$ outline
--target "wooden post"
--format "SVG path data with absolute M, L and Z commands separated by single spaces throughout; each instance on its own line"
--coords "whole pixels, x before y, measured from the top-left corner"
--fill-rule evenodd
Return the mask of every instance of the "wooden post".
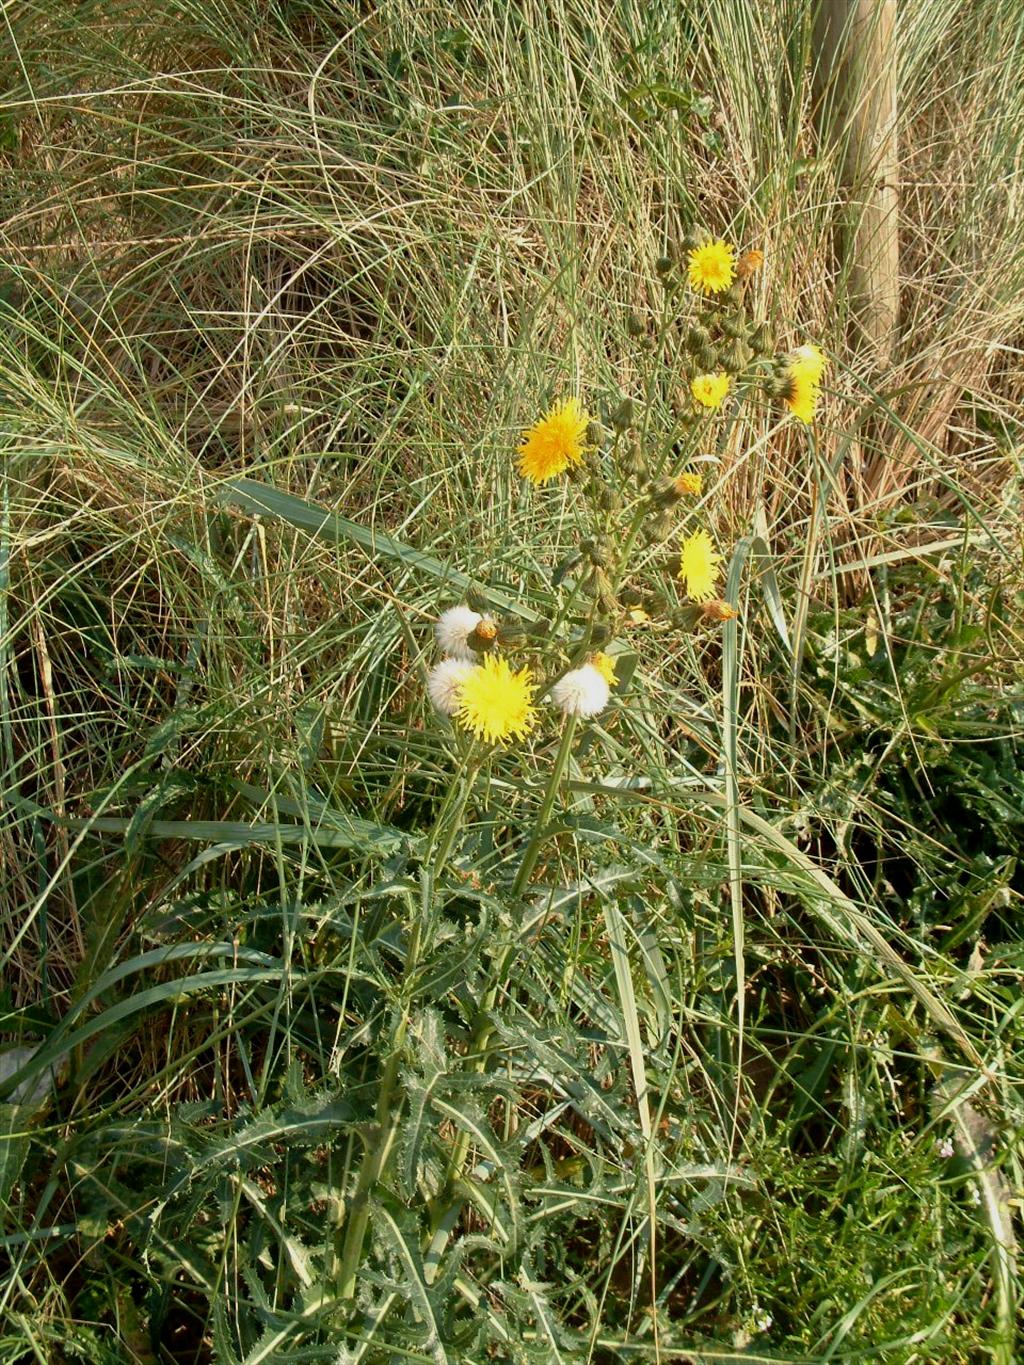
M 897 93 L 894 27 L 897 0 L 820 0 L 815 22 L 816 70 L 819 121 L 824 138 L 843 146 L 843 187 L 849 215 L 843 246 L 854 318 L 853 342 L 857 350 L 871 351 L 877 369 L 886 368 L 891 358 L 899 310 Z

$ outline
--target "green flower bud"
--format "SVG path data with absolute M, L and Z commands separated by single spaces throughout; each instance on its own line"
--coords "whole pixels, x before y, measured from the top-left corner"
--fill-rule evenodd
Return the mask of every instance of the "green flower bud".
M 710 346 L 711 338 L 706 328 L 699 324 L 693 324 L 687 328 L 684 341 L 685 347 L 690 354 L 697 355 L 706 347 Z
M 591 420 L 588 424 L 586 432 L 586 441 L 589 446 L 598 448 L 602 445 L 605 435 L 604 429 L 600 422 L 596 420 Z
M 769 341 L 767 329 L 763 323 L 754 329 L 750 336 L 750 343 L 754 351 L 759 355 L 765 354 L 769 348 Z
M 624 450 L 621 459 L 621 467 L 624 475 L 631 477 L 639 477 L 644 473 L 645 465 L 640 445 L 634 439 Z
M 627 331 L 628 335 L 634 338 L 646 337 L 647 329 L 643 321 L 635 314 L 630 314 L 627 320 Z
M 617 491 L 607 486 L 605 486 L 600 495 L 599 500 L 599 505 L 604 512 L 613 513 L 620 511 L 623 505 L 622 499 Z
M 667 509 L 662 511 L 650 522 L 649 533 L 652 543 L 666 539 L 672 532 L 674 525 L 674 519 Z
M 663 279 L 672 271 L 674 263 L 670 256 L 664 255 L 655 260 L 655 270 L 658 276 Z
M 642 601 L 642 594 L 636 588 L 627 586 L 620 590 L 619 596 L 622 604 L 628 608 L 639 606 Z
M 470 609 L 480 614 L 486 613 L 489 609 L 490 605 L 488 597 L 481 587 L 475 583 L 470 585 L 466 593 L 466 601 Z
M 489 617 L 484 617 L 468 637 L 467 642 L 472 649 L 479 653 L 486 653 L 493 649 L 497 642 L 499 626 Z
M 614 430 L 620 434 L 626 431 L 632 426 L 635 412 L 635 406 L 633 400 L 629 397 L 625 397 L 611 415 L 611 423 Z
M 743 302 L 743 286 L 738 282 L 732 285 L 725 293 L 725 301 L 733 305 L 738 306 Z
M 525 643 L 526 635 L 522 622 L 513 618 L 509 618 L 498 624 L 497 641 L 502 647 L 518 647 Z
M 751 356 L 750 348 L 742 340 L 736 340 L 723 352 L 722 361 L 724 369 L 731 374 L 740 373 L 745 367 Z
M 700 606 L 691 604 L 677 609 L 671 615 L 671 624 L 678 629 L 692 630 L 702 617 L 702 610 Z

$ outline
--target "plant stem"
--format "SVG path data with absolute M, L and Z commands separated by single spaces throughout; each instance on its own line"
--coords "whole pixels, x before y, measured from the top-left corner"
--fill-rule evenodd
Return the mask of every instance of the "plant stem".
M 375 1119 L 375 1141 L 368 1140 L 351 1205 L 341 1229 L 342 1243 L 337 1274 L 337 1291 L 340 1299 L 354 1298 L 370 1212 L 370 1196 L 381 1176 L 395 1141 L 401 1108 L 394 1102 L 401 1059 L 409 1022 L 409 998 L 407 988 L 418 960 L 421 926 L 418 918 L 412 928 L 403 976 L 403 994 L 402 1011 L 392 1042 L 392 1048 L 382 1077 Z
M 363 1160 L 348 1213 L 337 1234 L 341 1244 L 337 1264 L 337 1290 L 339 1298 L 346 1300 L 354 1297 L 370 1216 L 370 1198 L 385 1169 L 396 1138 L 402 1110 L 397 1093 L 400 1067 L 410 1017 L 411 985 L 418 963 L 422 934 L 422 907 L 411 929 L 401 984 L 401 1014 L 393 1036 L 391 1050 L 381 1079 L 373 1135 L 367 1139 Z M 426 850 L 433 877 L 437 877 L 445 866 L 457 836 L 482 758 L 471 749 L 463 758 L 450 785 Z
M 530 839 L 511 887 L 511 895 L 514 900 L 523 893 L 536 864 L 563 774 L 568 764 L 577 718 L 571 714 L 566 720 L 540 809 Z M 506 974 L 513 955 L 520 947 L 518 939 L 514 939 L 502 952 L 491 982 L 481 1003 L 478 1019 L 470 1045 L 467 1069 L 472 1075 L 484 1073 L 488 1060 L 488 1046 L 493 1029 L 488 1016 L 495 1003 L 500 985 Z M 452 1189 L 461 1176 L 468 1155 L 470 1139 L 467 1129 L 459 1129 L 447 1171 L 442 1197 L 438 1201 L 432 1231 L 436 1234 Z

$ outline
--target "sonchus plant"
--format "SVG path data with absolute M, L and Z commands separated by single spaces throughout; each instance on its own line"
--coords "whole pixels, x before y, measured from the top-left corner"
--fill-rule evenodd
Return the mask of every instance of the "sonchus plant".
M 519 476 L 542 495 L 561 480 L 571 480 L 584 494 L 575 504 L 579 535 L 577 547 L 552 569 L 551 585 L 559 595 L 559 611 L 550 631 L 532 635 L 516 620 L 494 621 L 486 614 L 487 600 L 452 606 L 437 621 L 436 636 L 442 658 L 429 673 L 427 691 L 436 710 L 488 745 L 522 738 L 537 727 L 543 705 L 574 719 L 595 719 L 607 708 L 615 682 L 615 640 L 627 626 L 663 617 L 677 629 L 732 620 L 738 609 L 719 595 L 723 556 L 703 513 L 704 476 L 694 464 L 714 458 L 700 453 L 716 440 L 714 426 L 758 386 L 803 423 L 812 423 L 827 362 L 819 347 L 805 343 L 789 353 L 771 356 L 766 326 L 750 318 L 748 291 L 765 258 L 758 249 L 739 253 L 733 243 L 696 231 L 686 240 L 683 258 L 663 257 L 656 264 L 665 299 L 661 332 L 648 368 L 656 382 L 670 328 L 681 338 L 682 371 L 678 378 L 677 429 L 658 433 L 650 383 L 644 400 L 621 398 L 603 426 L 575 394 L 559 400 L 523 433 L 514 461 Z M 675 580 L 682 603 L 669 612 L 665 574 Z M 676 538 L 679 552 L 664 559 L 658 548 Z M 639 322 L 630 331 L 650 351 L 645 329 Z

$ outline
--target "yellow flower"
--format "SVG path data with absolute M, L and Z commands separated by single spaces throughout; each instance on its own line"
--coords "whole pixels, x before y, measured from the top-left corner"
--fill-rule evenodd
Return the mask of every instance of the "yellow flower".
M 805 344 L 796 348 L 792 353 L 791 369 L 799 369 L 806 374 L 815 382 L 820 382 L 829 363 L 827 358 L 818 346 L 811 344 Z
M 788 409 L 803 423 L 808 424 L 812 422 L 815 414 L 818 394 L 818 385 L 803 372 L 796 373 L 790 372 L 787 376 L 783 399 Z
M 735 274 L 734 257 L 734 248 L 721 239 L 715 240 L 706 239 L 688 254 L 688 277 L 691 287 L 706 294 L 715 294 L 728 289 L 733 282 Z
M 493 742 L 525 735 L 535 722 L 536 713 L 532 703 L 536 688 L 528 666 L 517 672 L 512 671 L 506 659 L 490 654 L 462 680 L 458 716 L 460 723 L 478 738 Z
M 616 683 L 615 662 L 613 658 L 606 653 L 599 651 L 590 656 L 589 662 L 600 674 L 611 688 Z
M 722 371 L 714 374 L 704 374 L 696 376 L 691 382 L 691 392 L 697 403 L 704 407 L 712 410 L 720 407 L 728 393 L 731 382 L 730 377 L 726 372 Z
M 690 599 L 696 602 L 703 602 L 713 599 L 721 556 L 717 553 L 707 532 L 699 529 L 683 542 L 681 549 L 679 576 Z
M 517 467 L 520 475 L 536 485 L 540 485 L 564 472 L 569 466 L 581 464 L 585 448 L 585 435 L 590 418 L 576 397 L 570 397 L 554 407 L 523 436 L 517 456 Z
M 683 472 L 674 480 L 674 489 L 681 496 L 687 496 L 700 497 L 703 486 L 703 478 L 700 473 L 692 472 Z
M 828 361 L 820 348 L 812 344 L 806 344 L 796 348 L 792 353 L 785 374 L 786 387 L 783 393 L 783 399 L 790 411 L 802 422 L 809 425 L 813 420 L 816 410 L 820 381 L 828 365 Z

